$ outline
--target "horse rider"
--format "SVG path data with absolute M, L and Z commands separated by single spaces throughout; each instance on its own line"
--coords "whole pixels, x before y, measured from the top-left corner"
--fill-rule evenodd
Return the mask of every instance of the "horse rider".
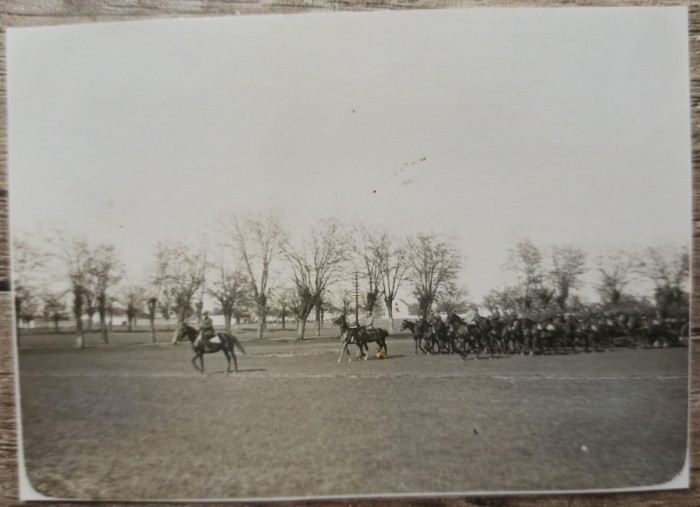
M 501 316 L 500 311 L 499 313 L 499 308 L 496 306 L 491 316 L 492 319 L 496 321 L 500 320 Z
M 209 339 L 213 338 L 216 334 L 213 325 L 213 321 L 209 316 L 209 312 L 204 312 L 203 317 L 200 328 L 200 335 L 206 347 L 209 343 Z
M 436 336 L 438 334 L 442 323 L 442 319 L 440 315 L 440 314 L 435 311 L 432 315 L 431 322 L 433 330 L 433 332 Z
M 371 312 L 367 312 L 364 318 L 363 318 L 360 326 L 363 331 L 365 334 L 369 333 L 369 330 L 374 330 L 374 325 L 373 327 L 374 319 L 374 318 Z

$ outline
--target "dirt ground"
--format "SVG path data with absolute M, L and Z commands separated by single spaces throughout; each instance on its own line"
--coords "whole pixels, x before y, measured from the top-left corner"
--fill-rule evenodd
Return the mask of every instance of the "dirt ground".
M 88 349 L 74 350 L 72 336 L 25 336 L 20 354 L 20 377 L 24 451 L 29 479 L 39 493 L 53 497 L 88 499 L 187 499 L 258 498 L 392 494 L 601 489 L 657 485 L 668 481 L 683 468 L 687 443 L 688 349 L 618 350 L 599 353 L 463 361 L 458 355 L 414 356 L 412 339 L 398 335 L 388 339 L 389 358 L 337 363 L 341 344 L 331 335 L 296 344 L 279 331 L 258 342 L 251 331 L 240 334 L 248 354 L 239 356 L 239 373 L 226 376 L 224 355 L 207 355 L 204 376 L 192 369 L 189 345 L 169 345 L 170 333 L 161 333 L 158 344 L 149 344 L 146 333 L 115 334 L 111 346 L 99 345 L 99 336 L 90 336 Z

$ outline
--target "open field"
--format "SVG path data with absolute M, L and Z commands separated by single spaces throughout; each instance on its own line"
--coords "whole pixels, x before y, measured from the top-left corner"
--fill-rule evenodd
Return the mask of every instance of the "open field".
M 226 376 L 224 355 L 206 356 L 207 373 L 201 376 L 191 367 L 189 345 L 169 346 L 170 333 L 161 333 L 158 344 L 148 344 L 147 333 L 114 334 L 113 345 L 73 350 L 71 337 L 26 336 L 19 355 L 25 454 L 29 477 L 35 489 L 48 496 L 93 499 L 150 499 L 312 496 L 395 493 L 614 488 L 660 484 L 669 480 L 683 467 L 687 439 L 688 349 L 627 350 L 548 357 L 510 357 L 468 362 L 457 356 L 414 356 L 412 339 L 397 335 L 388 340 L 389 359 L 336 364 L 340 343 L 330 336 L 297 343 L 283 339 L 291 333 L 275 332 L 264 341 L 253 340 L 252 331 L 240 334 L 249 355 L 239 357 L 239 373 Z M 87 344 L 98 344 L 99 336 L 93 335 Z

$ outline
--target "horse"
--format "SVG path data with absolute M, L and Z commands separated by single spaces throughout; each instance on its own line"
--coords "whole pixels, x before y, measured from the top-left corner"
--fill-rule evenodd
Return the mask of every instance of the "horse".
M 424 354 L 429 354 L 430 352 L 424 348 L 421 342 L 429 340 L 425 336 L 427 328 L 427 322 L 423 320 L 420 320 L 416 322 L 408 320 L 404 320 L 402 324 L 401 330 L 409 330 L 414 338 L 415 346 L 414 354 L 417 354 L 419 348 Z
M 361 326 L 355 327 L 350 327 L 348 323 L 345 315 L 342 315 L 332 321 L 333 324 L 340 326 L 343 345 L 338 361 L 340 363 L 344 354 L 347 350 L 348 345 L 353 343 L 357 345 L 360 353 L 360 357 L 366 361 L 368 357 L 368 352 L 369 348 L 367 344 L 371 342 L 375 342 L 379 345 L 378 354 L 383 350 L 386 357 L 388 355 L 386 339 L 389 335 L 388 331 L 380 328 L 367 329 Z
M 357 345 L 359 350 L 357 354 L 358 358 L 365 356 L 363 348 L 368 348 L 366 343 L 357 340 L 357 334 L 352 330 L 357 328 L 351 328 L 348 323 L 345 315 L 341 315 L 331 321 L 333 325 L 336 325 L 340 327 L 340 339 L 343 346 L 338 362 L 339 364 L 342 360 L 343 355 L 346 351 L 348 354 L 348 361 L 352 360 L 350 353 L 347 349 L 348 345 L 353 344 Z
M 453 352 L 451 341 L 449 338 L 449 328 L 447 324 L 441 320 L 433 321 L 432 346 L 432 351 L 435 353 L 443 353 L 441 352 L 449 353 Z
M 468 323 L 456 314 L 452 313 L 447 318 L 447 323 L 452 332 L 452 349 L 461 354 L 464 360 L 471 351 L 475 354 L 475 359 L 479 359 L 479 355 L 483 347 L 483 340 L 487 338 L 482 328 L 474 322 Z M 491 355 L 493 358 L 493 350 L 489 346 Z
M 537 324 L 534 320 L 524 317 L 518 317 L 511 323 L 511 338 L 515 344 L 520 344 L 520 355 L 524 355 L 526 346 L 529 346 L 530 355 L 533 355 L 536 343 L 535 330 Z
M 228 364 L 226 373 L 231 373 L 231 359 L 233 359 L 234 365 L 234 373 L 238 371 L 236 353 L 235 355 L 234 346 L 238 347 L 243 354 L 246 354 L 245 350 L 239 340 L 234 335 L 224 332 L 217 333 L 216 337 L 210 339 L 207 345 L 199 336 L 199 331 L 193 327 L 183 323 L 178 330 L 177 341 L 182 341 L 186 337 L 191 343 L 195 355 L 192 360 L 193 367 L 201 373 L 204 373 L 203 355 L 207 353 L 214 353 L 222 351 L 227 358 Z M 200 366 L 198 367 L 196 362 L 199 358 Z

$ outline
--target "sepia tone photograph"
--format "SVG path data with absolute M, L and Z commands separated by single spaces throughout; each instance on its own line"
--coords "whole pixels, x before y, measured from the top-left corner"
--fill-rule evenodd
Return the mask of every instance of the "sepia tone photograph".
M 275 15 L 166 20 L 7 29 L 10 211 L 19 404 L 20 492 L 24 500 L 269 500 L 651 490 L 688 488 L 688 420 L 691 169 L 688 21 L 686 8 L 499 9 Z

